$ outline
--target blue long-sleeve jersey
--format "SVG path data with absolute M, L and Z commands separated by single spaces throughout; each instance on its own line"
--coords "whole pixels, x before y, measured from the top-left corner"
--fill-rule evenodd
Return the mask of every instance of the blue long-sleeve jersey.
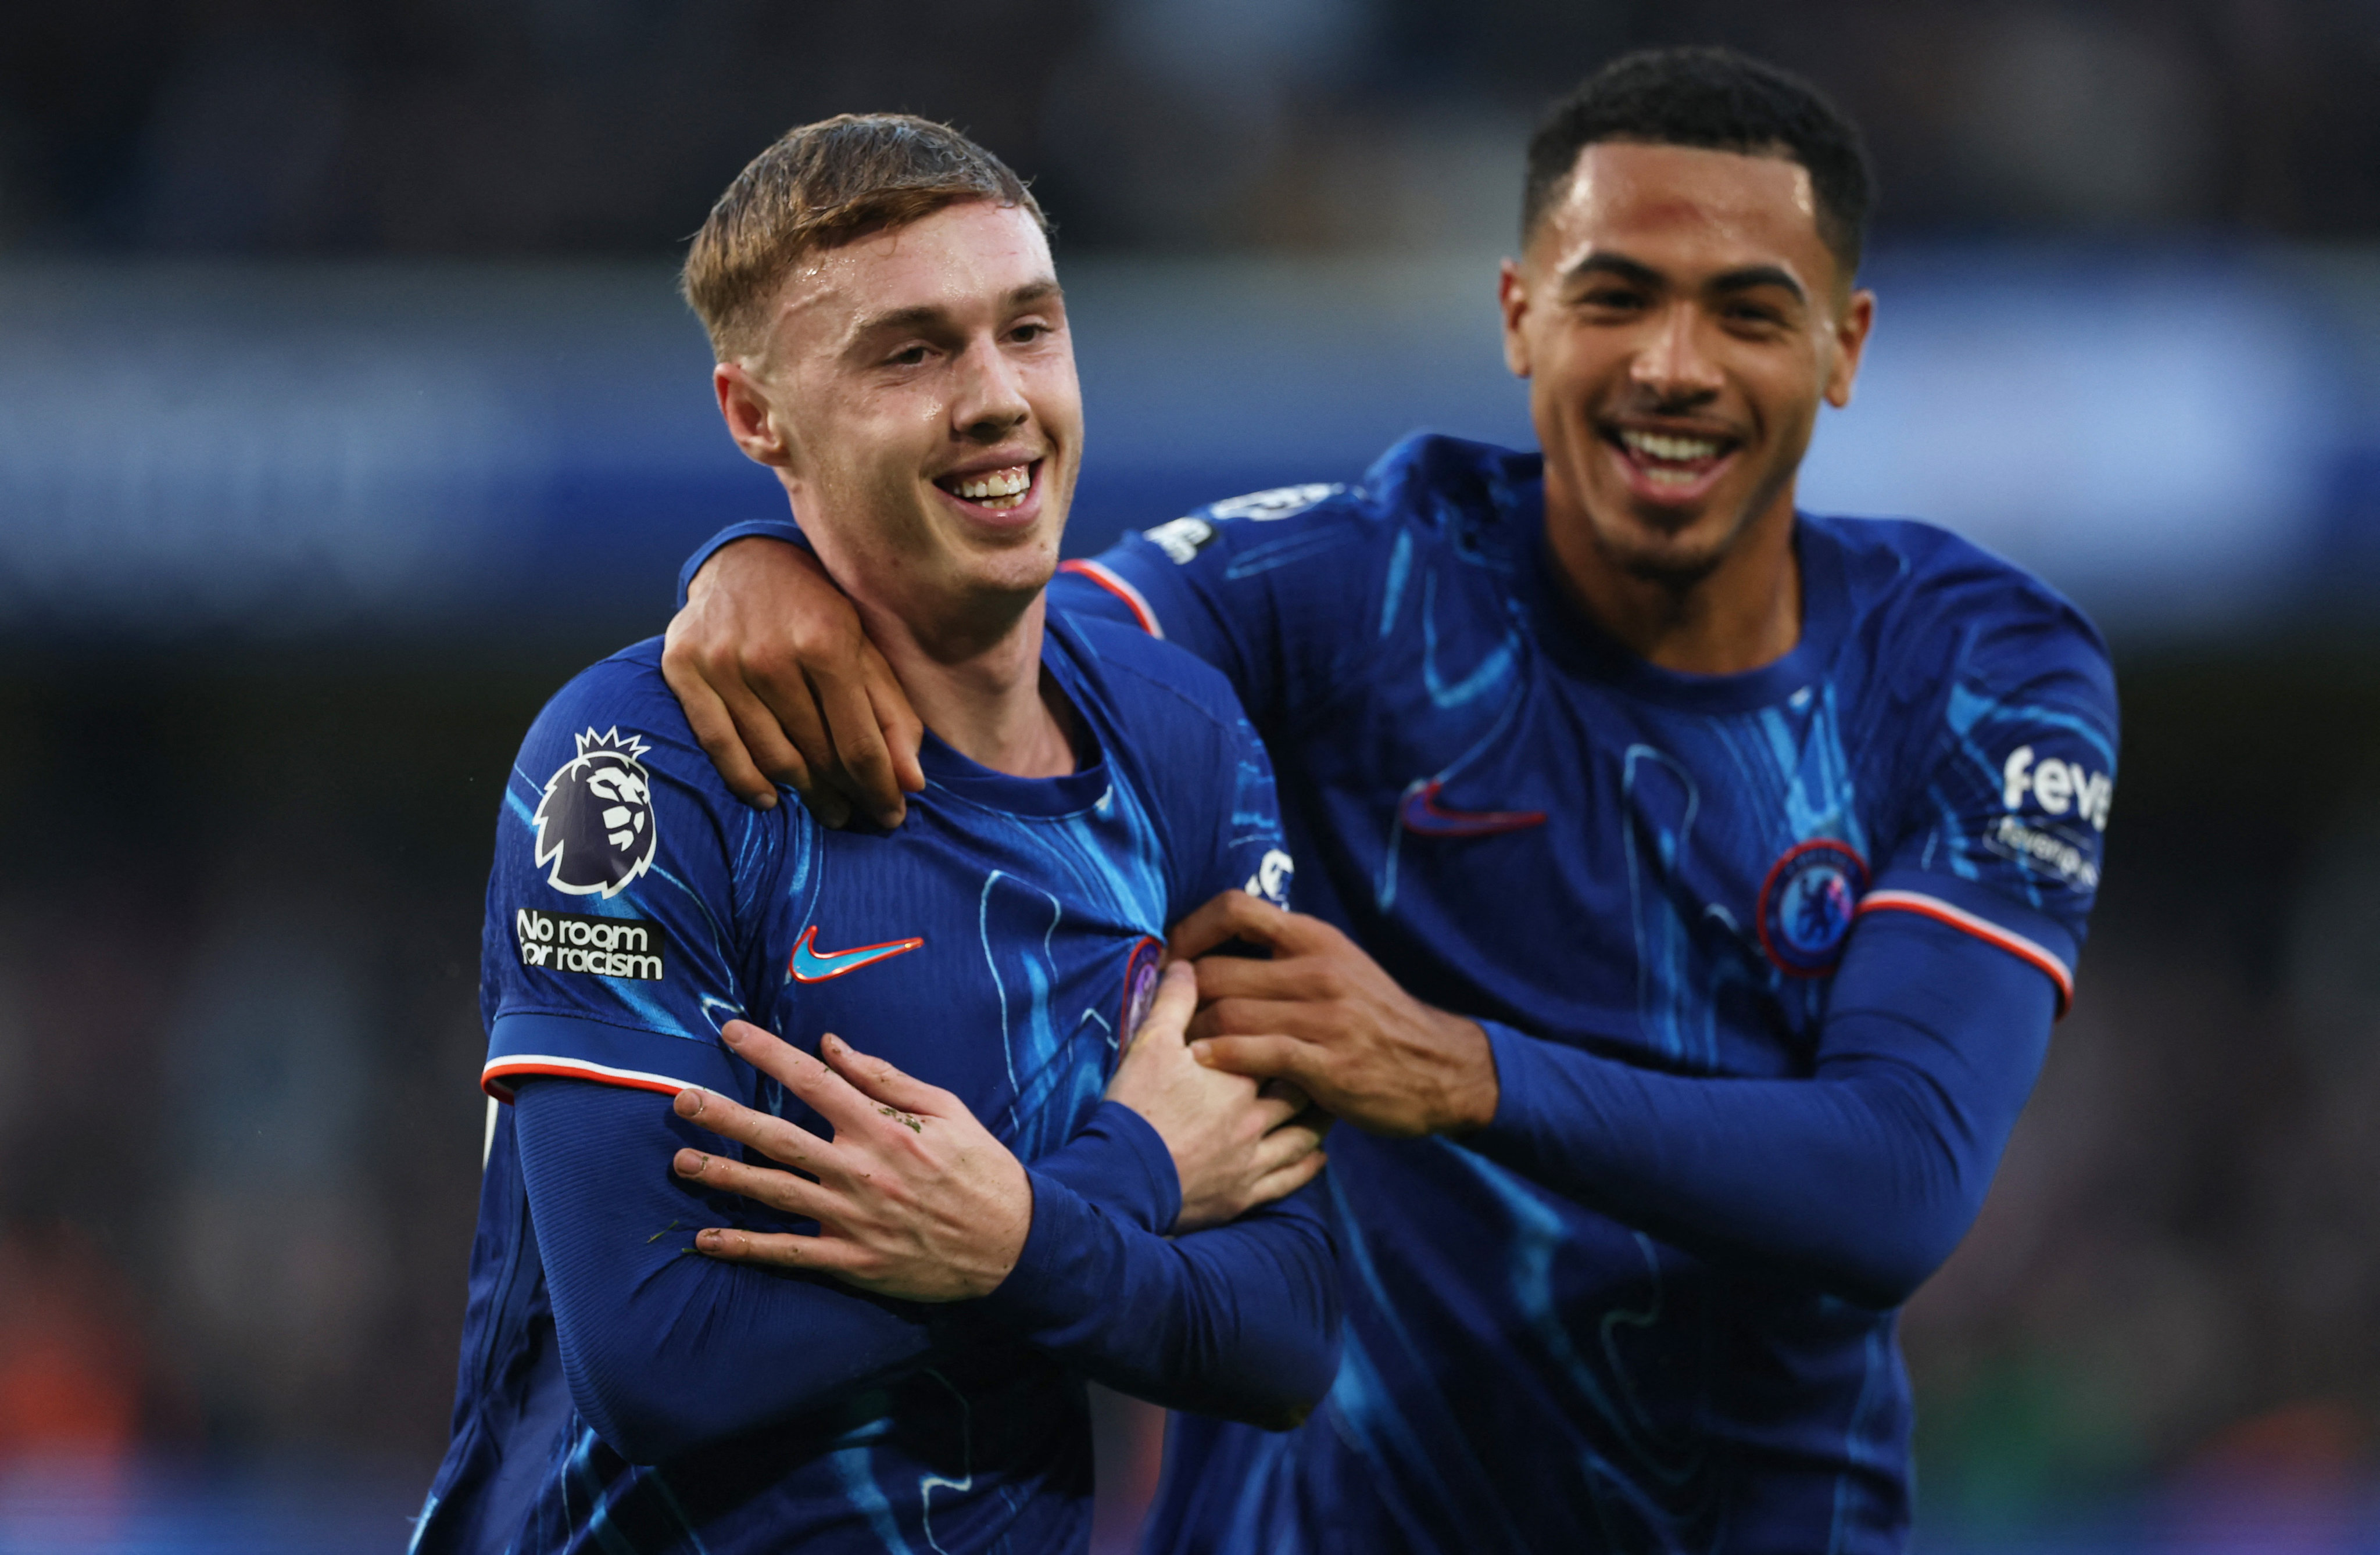
M 658 643 L 640 644 L 581 674 L 546 707 L 524 745 L 500 820 L 484 945 L 485 1087 L 504 1100 L 491 1141 L 452 1440 L 414 1541 L 419 1551 L 1060 1550 L 1086 1544 L 1090 1482 L 1084 1377 L 1166 1403 L 1279 1427 L 1297 1421 L 1330 1384 L 1339 1303 L 1331 1237 L 1316 1188 L 1224 1227 L 1168 1238 L 1180 1194 L 1163 1143 L 1134 1112 L 1100 1099 L 1120 1046 L 1152 991 L 1163 928 L 1221 889 L 1284 894 L 1289 873 L 1267 759 L 1220 677 L 1185 655 L 1108 623 L 1053 621 L 1042 663 L 1081 716 L 1077 771 L 1050 781 L 1002 776 L 928 741 L 929 786 L 897 833 L 823 832 L 795 804 L 755 813 L 721 785 L 660 677 Z M 1034 1218 L 1016 1270 L 986 1299 L 929 1306 L 875 1298 L 825 1277 L 718 1263 L 689 1249 L 701 1225 L 812 1229 L 670 1176 L 677 1146 L 723 1147 L 674 1116 L 668 1097 L 693 1083 L 824 1131 L 823 1122 L 722 1047 L 718 1027 L 742 1015 L 811 1051 L 829 1030 L 957 1095 L 1029 1165 Z
M 1917 523 L 1797 517 L 1804 619 L 1795 649 L 1765 668 L 1727 677 L 1664 673 L 1612 642 L 1570 603 L 1547 561 L 1537 457 L 1429 436 L 1391 449 L 1356 488 L 1299 487 L 1215 504 L 1128 540 L 1053 586 L 1053 605 L 1131 620 L 1223 669 L 1275 756 L 1304 908 L 1338 922 L 1418 996 L 1487 1025 L 1501 1086 L 1495 1123 L 1458 1140 L 1334 1136 L 1330 1188 L 1348 1286 L 1344 1358 L 1325 1407 L 1286 1437 L 1179 1418 L 1148 1542 L 1152 1551 L 1895 1550 L 1910 1525 L 1909 1396 L 1892 1313 L 1972 1221 L 2064 1002 L 2096 885 L 2116 770 L 2115 688 L 2104 645 L 2081 613 L 2033 577 L 1944 532 Z

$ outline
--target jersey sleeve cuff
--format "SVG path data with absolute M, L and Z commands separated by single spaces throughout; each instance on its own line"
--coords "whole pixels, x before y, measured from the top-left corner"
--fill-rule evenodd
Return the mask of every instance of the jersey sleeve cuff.
M 782 519 L 747 520 L 728 526 L 706 541 L 683 565 L 677 578 L 676 608 L 685 609 L 691 582 L 705 563 L 722 547 L 739 539 L 758 537 L 784 541 L 814 553 L 814 548 L 795 521 L 789 517 Z
M 1462 1137 L 1462 1141 L 1492 1155 L 1517 1146 L 1525 1148 L 1540 1136 L 1543 1126 L 1539 1103 L 1560 1093 L 1557 1077 L 1547 1071 L 1548 1044 L 1500 1023 L 1480 1019 L 1479 1024 L 1488 1036 L 1498 1079 L 1498 1098 L 1495 1114 L 1488 1125 Z
M 1992 888 L 1954 876 L 1916 869 L 1888 869 L 1861 899 L 1856 912 L 1861 916 L 1882 912 L 1908 912 L 1932 918 L 1992 945 L 2035 967 L 2050 979 L 2056 990 L 2058 1015 L 2065 1014 L 2072 1000 L 2079 940 L 2064 924 Z
M 1087 1125 L 1065 1144 L 1033 1162 L 1033 1170 L 1067 1186 L 1090 1202 L 1153 1234 L 1169 1233 L 1181 1211 L 1180 1182 L 1171 1154 L 1156 1129 L 1135 1110 L 1116 1101 L 1102 1102 Z
M 1011 1330 L 1029 1335 L 1075 1330 L 1107 1293 L 1099 1288 L 1106 1261 L 1099 1257 L 1101 1212 L 1061 1178 L 1033 1166 L 1026 1169 L 1033 1196 L 1032 1220 L 1016 1264 L 1000 1285 L 980 1301 L 981 1314 Z
M 501 1101 L 511 1102 L 517 1081 L 533 1076 L 562 1076 L 670 1095 L 698 1086 L 729 1097 L 742 1097 L 726 1052 L 717 1042 L 617 1026 L 580 1016 L 522 1010 L 500 1014 L 492 1027 L 489 1053 L 480 1079 L 483 1091 Z

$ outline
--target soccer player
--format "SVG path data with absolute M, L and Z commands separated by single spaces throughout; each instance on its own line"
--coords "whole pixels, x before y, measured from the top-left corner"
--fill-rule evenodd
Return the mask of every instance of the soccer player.
M 1277 760 L 1304 914 L 1223 896 L 1175 931 L 1174 952 L 1197 956 L 1229 937 L 1269 945 L 1271 960 L 1205 956 L 1193 1035 L 1204 1061 L 1242 1074 L 1291 1076 L 1344 1121 L 1329 1178 L 1349 1287 L 1343 1363 L 1325 1407 L 1286 1437 L 1180 1418 L 1148 1542 L 1151 1550 L 1898 1550 L 1911 1526 L 1910 1388 L 1895 1345 L 1895 1311 L 1964 1235 L 2070 996 L 2114 790 L 2118 714 L 2105 645 L 2075 608 L 2026 573 L 1934 527 L 1798 513 L 1794 481 L 1820 407 L 1848 403 L 1876 304 L 1855 283 L 1871 183 L 1855 129 L 1806 83 L 1730 52 L 1689 48 L 1620 58 L 1551 111 L 1529 145 L 1521 253 L 1500 274 L 1504 349 L 1527 388 L 1541 455 L 1420 435 L 1391 448 L 1354 488 L 1308 486 L 1220 503 L 1133 537 L 1059 580 L 1057 613 L 1134 622 L 1225 671 Z M 822 790 L 875 734 L 815 705 L 803 682 L 892 695 L 869 663 L 832 640 L 851 616 L 795 547 L 751 538 L 700 564 L 666 660 L 698 731 L 740 793 L 759 793 L 755 759 Z M 847 791 L 889 814 L 899 735 Z
M 824 831 L 797 806 L 751 811 L 721 784 L 660 677 L 658 640 L 629 648 L 576 678 L 542 711 L 525 742 L 500 820 L 484 938 L 485 1087 L 496 1099 L 451 1444 L 415 1535 L 418 1551 L 1068 1550 L 1087 1546 L 1091 1479 L 1084 1377 L 1151 1400 L 1280 1428 L 1303 1416 L 1333 1375 L 1338 1294 L 1331 1238 L 1311 1182 L 1322 1161 L 1302 1103 L 1193 1063 L 1181 1033 L 1196 998 L 1190 968 L 1157 969 L 1165 928 L 1222 889 L 1284 893 L 1288 873 L 1268 760 L 1220 674 L 1130 626 L 1043 616 L 1082 440 L 1073 353 L 1038 210 L 1012 172 L 952 129 L 904 116 L 835 118 L 794 131 L 757 159 L 724 194 L 690 250 L 686 287 L 718 347 L 717 395 L 737 444 L 777 472 L 923 719 L 922 790 L 900 830 Z

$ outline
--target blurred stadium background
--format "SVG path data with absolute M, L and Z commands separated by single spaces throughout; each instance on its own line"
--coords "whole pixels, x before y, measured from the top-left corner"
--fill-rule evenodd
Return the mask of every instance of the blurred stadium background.
M 1882 172 L 1878 333 L 1857 405 L 1824 423 L 1803 490 L 1812 507 L 1936 517 L 2035 566 L 2094 610 L 2117 645 L 2128 726 L 2110 869 L 2082 986 L 1980 1226 L 1905 1322 L 1921 1395 L 1923 1550 L 2380 1550 L 2380 8 L 2368 0 L 914 0 L 901 7 L 725 0 L 82 0 L 0 17 L 0 790 L 13 864 L 0 875 L 0 1550 L 395 1550 L 444 1441 L 480 1142 L 475 933 L 494 804 L 514 743 L 543 696 L 584 661 L 664 624 L 675 563 L 702 533 L 778 500 L 716 427 L 699 332 L 672 296 L 672 256 L 743 160 L 795 121 L 892 106 L 953 119 L 1029 175 L 1060 224 L 1093 436 L 1073 549 L 1241 489 L 1348 477 L 1413 425 L 1525 442 L 1524 403 L 1496 352 L 1492 262 L 1510 248 L 1523 138 L 1537 107 L 1613 51 L 1645 42 L 1729 41 L 1812 74 L 1864 121 Z M 1107 1404 L 1107 1544 L 1121 1543 L 1152 1466 L 1146 1418 Z

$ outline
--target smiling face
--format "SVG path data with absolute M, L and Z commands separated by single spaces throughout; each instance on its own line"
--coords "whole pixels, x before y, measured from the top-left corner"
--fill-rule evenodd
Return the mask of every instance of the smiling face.
M 1782 538 L 1790 528 L 1793 477 L 1809 443 L 1819 402 L 1846 405 L 1874 310 L 1871 294 L 1853 291 L 1818 232 L 1809 173 L 1790 159 L 1683 147 L 1605 141 L 1584 147 L 1566 191 L 1531 233 L 1522 260 L 1506 265 L 1502 286 L 1507 362 L 1531 383 L 1531 414 L 1545 454 L 1548 540 L 1572 578 L 1598 567 L 1681 588 L 1708 577 L 1756 526 Z
M 970 199 L 886 232 L 804 255 L 779 288 L 758 350 L 718 365 L 714 383 L 732 433 L 749 456 L 777 468 L 824 564 L 854 598 L 898 615 L 924 638 L 1013 621 L 1051 577 L 1078 467 L 1082 431 L 1080 396 L 1063 304 L 1044 236 L 1026 211 Z

